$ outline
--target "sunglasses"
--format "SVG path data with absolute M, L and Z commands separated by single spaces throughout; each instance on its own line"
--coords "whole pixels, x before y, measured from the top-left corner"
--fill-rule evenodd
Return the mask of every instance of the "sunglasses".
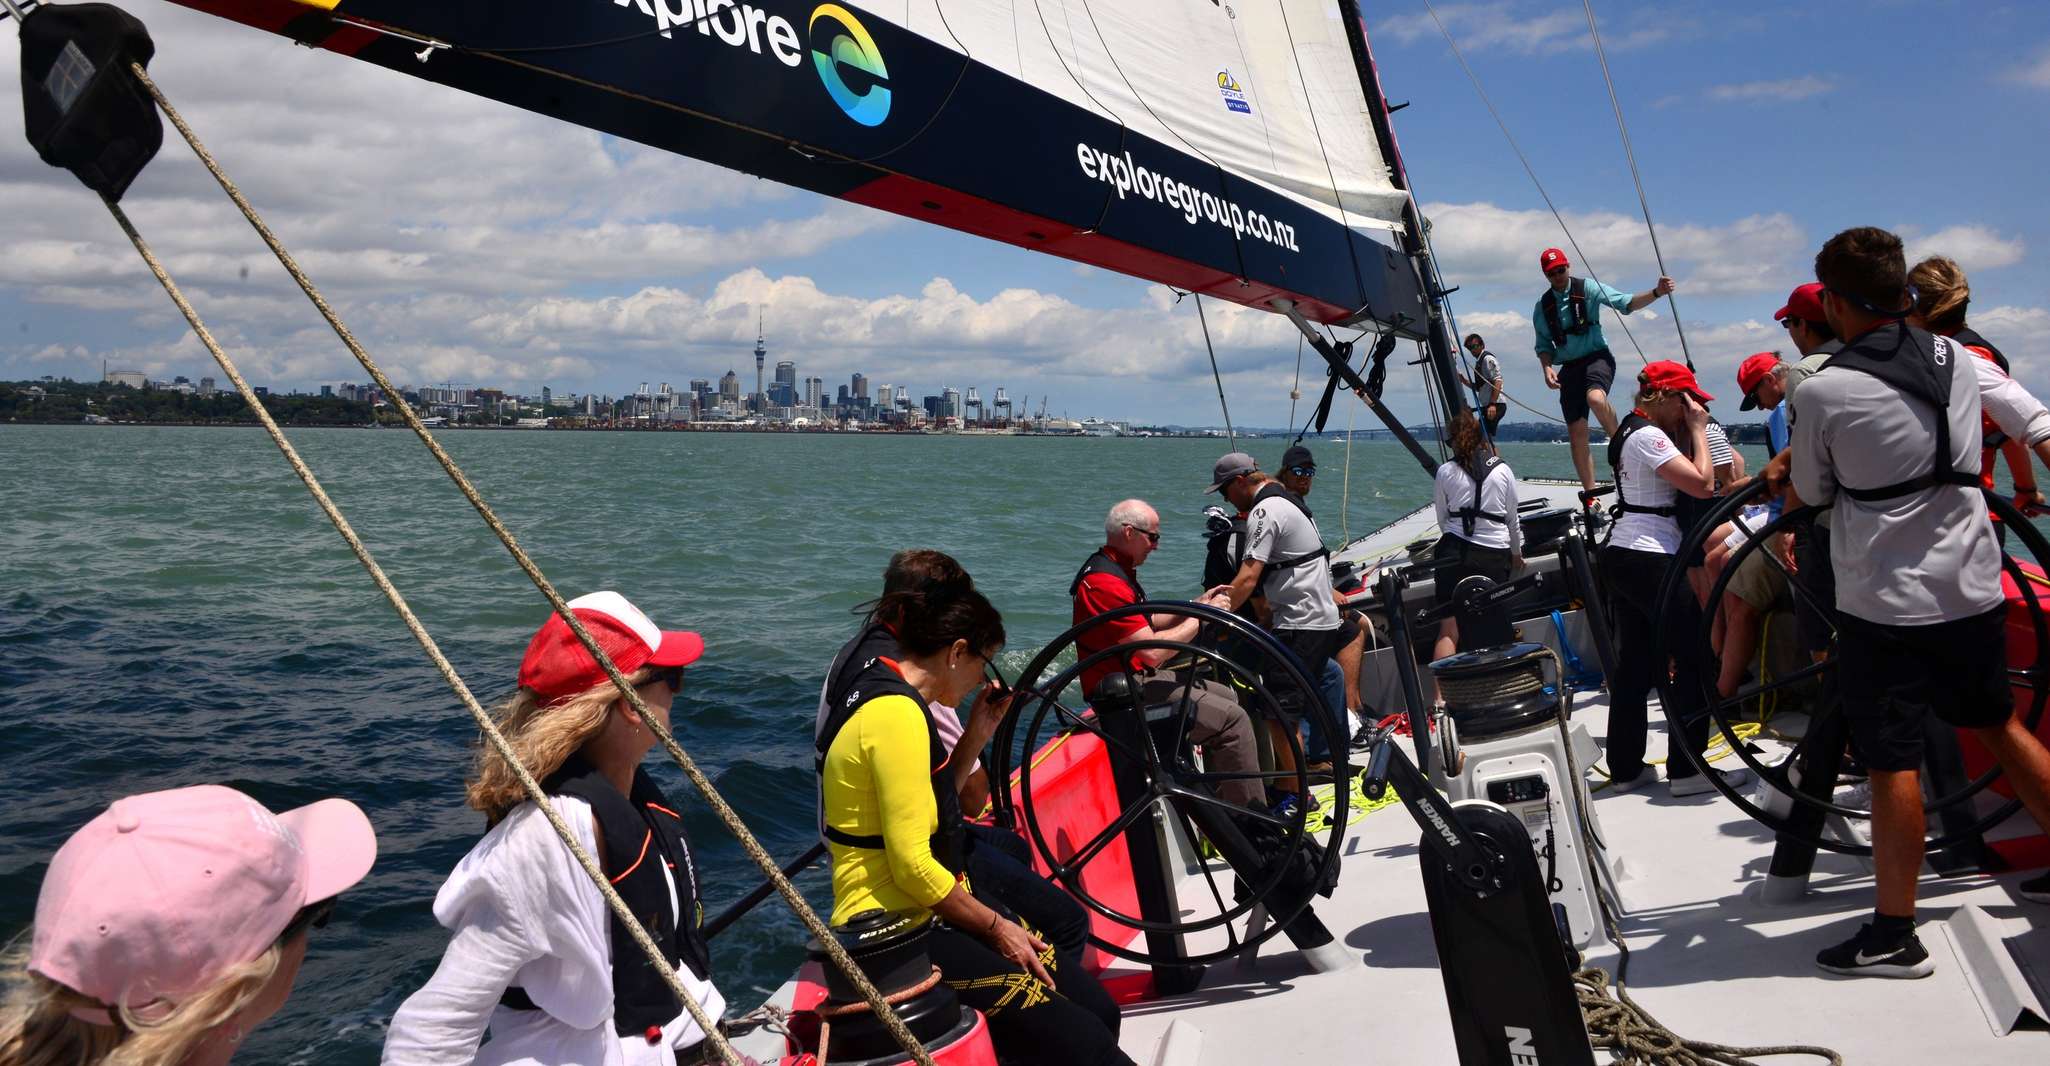
M 1550 277 L 1566 273 L 1568 269 L 1567 267 L 1558 267 L 1545 271 L 1545 276 Z
M 1881 308 L 1867 301 L 1827 287 L 1821 291 L 1831 296 L 1876 317 L 1887 318 L 1903 318 L 1913 312 L 1918 294 L 1914 286 L 1908 286 L 1907 293 L 1908 302 L 1906 308 L 1894 309 Z
M 1803 321 L 1800 318 L 1790 315 L 1780 321 L 1782 325 L 1785 329 L 1791 330 Z
M 287 942 L 309 929 L 325 928 L 336 906 L 337 898 L 332 897 L 302 908 L 296 913 L 279 937 L 279 942 Z
M 685 670 L 684 666 L 674 666 L 656 668 L 656 672 L 641 685 L 650 685 L 660 682 L 665 683 L 673 693 L 680 693 L 683 689 L 683 682 Z
M 988 656 L 981 656 L 984 664 L 984 677 L 994 685 L 997 698 L 1007 698 L 1012 695 L 1013 690 L 993 661 Z
M 1311 478 L 1315 476 L 1317 471 L 1317 467 L 1313 465 L 1301 465 L 1286 468 L 1286 472 L 1294 476 L 1307 478 Z
M 1147 539 L 1150 545 L 1157 546 L 1160 540 L 1160 533 L 1156 530 L 1147 530 L 1130 523 L 1125 523 L 1126 528 L 1137 531 Z

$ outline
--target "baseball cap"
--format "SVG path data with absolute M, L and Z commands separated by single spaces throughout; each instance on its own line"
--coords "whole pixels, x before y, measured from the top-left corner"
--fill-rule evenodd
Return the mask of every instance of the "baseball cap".
M 1641 375 L 1649 384 L 1664 389 L 1686 391 L 1703 404 L 1712 402 L 1714 397 L 1701 389 L 1693 372 L 1681 363 L 1668 360 L 1651 362 L 1642 369 Z
M 238 790 L 218 785 L 200 785 L 121 798 L 70 837 L 52 859 L 39 892 L 28 968 L 99 1003 L 139 1008 L 178 1001 L 204 990 L 231 968 L 257 958 L 274 943 L 304 906 L 334 897 L 366 876 L 376 857 L 376 840 L 369 820 L 357 806 L 345 799 L 326 799 L 276 815 Z M 97 1012 L 80 1012 L 85 1021 L 106 1022 Z
M 1782 321 L 1789 317 L 1794 317 L 1806 322 L 1825 322 L 1825 317 L 1821 302 L 1823 286 L 1819 283 L 1808 283 L 1797 287 L 1791 292 L 1785 305 L 1774 314 L 1775 321 Z
M 1284 453 L 1281 460 L 1281 469 L 1285 469 L 1295 466 L 1315 466 L 1315 461 L 1311 452 L 1307 447 L 1300 444 L 1290 446 Z
M 1773 352 L 1760 352 L 1747 357 L 1740 366 L 1737 373 L 1737 382 L 1744 397 L 1740 405 L 1741 410 L 1752 410 L 1759 406 L 1753 390 L 1780 365 L 1779 357 Z
M 1557 268 L 1566 267 L 1570 268 L 1570 260 L 1560 248 L 1546 248 L 1540 255 L 1540 263 L 1541 271 L 1547 273 Z
M 648 666 L 684 666 L 697 660 L 703 652 L 703 637 L 692 631 L 662 631 L 625 597 L 615 591 L 599 591 L 572 600 L 567 605 L 623 675 Z M 518 684 L 552 701 L 573 696 L 608 680 L 608 675 L 559 615 L 551 615 L 531 639 L 519 667 Z
M 1257 471 L 1257 463 L 1250 454 L 1235 451 L 1224 455 L 1215 464 L 1213 470 L 1213 483 L 1204 491 L 1208 493 L 1217 492 L 1227 483 L 1237 477 Z

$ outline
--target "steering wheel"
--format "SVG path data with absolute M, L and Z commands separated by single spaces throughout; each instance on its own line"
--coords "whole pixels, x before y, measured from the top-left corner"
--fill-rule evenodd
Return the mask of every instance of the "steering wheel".
M 1818 727 L 1843 711 L 1833 680 L 1836 655 L 1765 683 L 1748 686 L 1729 698 L 1721 696 L 1713 671 L 1709 670 L 1712 628 L 1724 594 L 1740 567 L 1756 554 L 1784 575 L 1789 595 L 1828 619 L 1833 646 L 1840 616 L 1814 577 L 1789 568 L 1767 547 L 1775 535 L 1810 530 L 1823 509 L 1811 506 L 1785 512 L 1756 531 L 1735 551 L 1713 585 L 1696 639 L 1704 667 L 1700 672 L 1702 705 L 1714 728 L 1731 741 L 1731 749 L 1754 774 L 1797 803 L 1850 819 L 1870 819 L 1871 811 L 1811 795 L 1794 785 L 1788 772 L 1806 760 L 1809 736 L 1846 736 L 1845 731 Z M 1816 704 L 1808 729 L 1788 757 L 1776 764 L 1767 764 L 1736 738 L 1732 713 L 1754 698 L 1813 682 L 1824 695 Z M 2024 726 L 2034 733 L 2050 695 L 2050 628 L 2034 580 L 2009 553 L 2002 551 L 2002 569 L 2021 591 L 2032 620 L 2034 655 L 2026 664 L 2009 663 L 2010 686 L 2026 686 L 2031 693 Z M 1769 811 L 1709 770 L 1702 755 L 1684 743 L 1676 745 L 1713 786 L 1747 815 L 1785 837 L 1825 850 L 1850 855 L 1871 855 L 1872 847 L 1798 829 L 1792 816 Z M 1768 486 L 1757 481 L 1734 494 L 1695 526 L 1668 567 L 1658 606 L 1663 618 L 1673 595 L 1695 595 L 1686 582 L 1683 561 L 1692 557 L 1716 528 L 1740 514 L 1744 506 L 1762 498 Z M 1993 515 L 2025 546 L 2041 571 L 2050 563 L 2050 542 L 2006 499 L 1988 490 L 1981 491 Z M 2022 809 L 2019 799 L 2011 800 L 1967 825 L 1928 839 L 1926 846 L 1931 852 L 1977 837 Z M 1925 814 L 1931 815 L 1966 806 L 2002 773 L 1997 765 L 1964 786 L 1925 802 Z M 1661 631 L 1654 655 L 1665 660 L 1667 635 Z
M 1125 959 L 1156 965 L 1192 965 L 1224 960 L 1281 932 L 1308 907 L 1317 888 L 1335 883 L 1340 849 L 1315 845 L 1307 801 L 1287 816 L 1229 803 L 1212 790 L 1226 781 L 1294 781 L 1301 771 L 1268 770 L 1227 773 L 1195 765 L 1189 740 L 1196 706 L 1190 693 L 1199 680 L 1229 686 L 1254 722 L 1282 715 L 1282 698 L 1294 695 L 1331 743 L 1334 793 L 1327 823 L 1334 842 L 1342 839 L 1350 804 L 1346 734 L 1297 659 L 1264 631 L 1235 614 L 1189 602 L 1143 602 L 1093 616 L 1057 637 L 1026 666 L 1015 685 L 1018 703 L 994 739 L 997 780 L 1016 778 L 1015 806 L 1009 789 L 998 788 L 993 797 L 1000 823 L 1015 825 L 1021 813 L 1027 837 L 1054 879 L 1093 912 L 1126 929 L 1183 936 L 1223 927 L 1227 946 L 1210 952 L 1162 958 L 1143 948 L 1146 937 L 1124 944 L 1090 933 L 1097 948 Z M 1192 844 L 1220 834 L 1244 834 L 1262 861 L 1242 865 L 1231 858 L 1247 848 L 1218 846 L 1224 857 L 1198 859 L 1209 900 L 1182 900 L 1178 915 L 1131 914 L 1103 898 L 1082 874 L 1130 829 L 1146 827 L 1156 811 L 1162 811 Z M 1095 738 L 1134 789 L 1120 788 L 1120 812 L 1079 846 L 1063 838 L 1038 809 L 1035 798 L 1046 795 L 1040 766 L 1049 742 L 1081 734 Z M 1110 645 L 1057 666 L 1089 634 L 1134 617 L 1199 620 L 1203 631 L 1194 641 L 1155 639 Z M 1146 676 L 1132 667 L 1134 653 L 1157 650 L 1170 653 L 1156 676 L 1180 681 L 1179 697 L 1157 707 L 1108 705 L 1107 689 L 1141 694 Z M 1113 670 L 1096 684 L 1097 707 L 1083 698 L 1079 678 L 1103 663 Z M 1307 767 L 1302 744 L 1293 730 L 1282 731 L 1296 767 Z M 1248 928 L 1254 908 L 1263 906 L 1271 921 L 1257 932 Z M 1106 721 L 1106 716 L 1137 714 L 1145 721 Z M 1219 873 L 1232 878 L 1235 889 L 1229 901 Z

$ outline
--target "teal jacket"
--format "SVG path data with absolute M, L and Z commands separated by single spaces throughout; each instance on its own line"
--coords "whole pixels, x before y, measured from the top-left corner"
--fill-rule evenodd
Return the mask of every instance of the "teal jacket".
M 1554 366 L 1583 358 L 1608 347 L 1602 330 L 1600 308 L 1605 304 L 1621 314 L 1628 314 L 1630 302 L 1634 294 L 1617 290 L 1589 278 L 1583 282 L 1590 329 L 1579 336 L 1568 334 L 1563 349 L 1553 344 L 1541 301 L 1533 313 L 1537 355 L 1549 358 Z M 1548 288 L 1541 300 L 1550 300 L 1557 306 L 1562 324 L 1571 321 L 1567 312 L 1566 295 Z

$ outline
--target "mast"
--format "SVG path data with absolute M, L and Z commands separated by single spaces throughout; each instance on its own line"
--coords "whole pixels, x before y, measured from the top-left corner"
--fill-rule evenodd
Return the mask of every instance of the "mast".
M 1356 0 L 1337 0 L 1353 52 L 1374 133 L 1389 170 L 1392 184 L 1409 196 L 1402 212 L 1405 225 L 1398 239 L 1419 273 L 1428 320 L 1425 364 L 1436 379 L 1445 423 L 1468 406 L 1456 372 L 1457 365 L 1444 297 L 1448 295 L 1431 252 L 1424 225 L 1393 130 L 1391 116 L 1366 35 L 1365 22 Z

